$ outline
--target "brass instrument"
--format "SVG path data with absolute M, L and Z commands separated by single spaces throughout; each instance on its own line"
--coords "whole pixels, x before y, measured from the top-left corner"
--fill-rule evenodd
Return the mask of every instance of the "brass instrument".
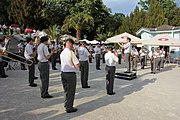
M 4 52 L 1 48 L 0 50 L 0 57 L 2 57 L 15 61 L 19 62 L 28 66 L 30 66 L 34 63 L 33 62 L 32 60 L 27 60 L 23 57 L 13 53 L 6 50 Z M 18 57 L 20 60 L 13 58 L 10 57 L 5 54 L 8 54 Z M 6 62 L 10 62 L 9 61 L 2 59 L 2 61 Z M 26 63 L 27 61 L 29 63 Z M 22 60 L 24 61 L 19 61 Z M 25 60 L 26 62 L 24 62 Z

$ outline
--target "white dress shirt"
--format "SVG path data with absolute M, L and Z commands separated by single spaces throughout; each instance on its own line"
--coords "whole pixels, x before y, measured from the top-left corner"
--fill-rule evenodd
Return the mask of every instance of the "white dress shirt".
M 125 53 L 131 53 L 132 47 L 131 43 L 130 42 L 126 43 L 124 46 L 123 44 L 124 52 Z
M 115 54 L 110 51 L 108 51 L 105 55 L 105 64 L 108 66 L 116 66 L 116 62 L 118 62 L 118 60 L 119 60 L 117 56 L 115 56 Z
M 26 59 L 31 59 L 34 58 L 29 55 L 33 54 L 33 45 L 27 44 L 25 48 L 24 55 Z
M 61 62 L 61 71 L 64 72 L 75 72 L 76 70 L 75 65 L 79 64 L 79 61 L 75 55 L 73 51 L 67 48 L 66 48 L 61 52 L 60 56 Z
M 42 43 L 38 46 L 37 51 L 38 57 L 36 58 L 40 61 L 38 62 L 48 62 L 48 59 L 46 57 L 51 54 L 49 53 L 48 48 L 44 43 Z
M 90 54 L 86 48 L 84 47 L 79 47 L 78 52 L 79 56 L 79 60 L 82 61 L 87 61 L 90 55 Z
M 97 54 L 101 54 L 101 48 L 96 46 L 94 49 L 96 55 Z

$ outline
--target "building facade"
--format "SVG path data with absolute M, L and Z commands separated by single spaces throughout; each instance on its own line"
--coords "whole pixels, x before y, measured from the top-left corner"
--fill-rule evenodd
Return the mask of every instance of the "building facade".
M 156 35 L 163 34 L 168 35 L 179 40 L 180 40 L 180 26 L 176 27 L 174 26 L 165 25 L 155 28 L 142 28 L 136 32 L 137 35 L 141 37 L 142 40 L 148 40 L 156 36 Z M 173 58 L 180 58 L 180 47 L 174 47 L 166 46 L 167 52 L 171 53 L 170 54 L 170 56 L 173 60 Z M 158 47 L 156 46 L 147 46 L 148 49 L 151 50 L 151 47 Z M 160 47 L 162 47 L 161 45 Z

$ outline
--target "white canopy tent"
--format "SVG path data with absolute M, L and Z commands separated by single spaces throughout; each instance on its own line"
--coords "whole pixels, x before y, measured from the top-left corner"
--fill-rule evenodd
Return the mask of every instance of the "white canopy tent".
M 92 44 L 100 44 L 100 42 L 96 40 L 94 40 L 89 42 Z
M 180 40 L 179 40 L 175 38 L 171 37 L 168 35 L 160 34 L 162 35 L 157 35 L 154 37 L 150 39 L 146 40 L 145 39 L 142 43 L 143 45 L 154 46 L 167 46 L 180 47 Z
M 107 39 L 106 41 L 109 43 L 120 43 L 118 42 L 122 43 L 126 42 L 127 37 L 128 38 L 131 38 L 131 43 L 136 44 L 141 44 L 143 40 L 141 40 L 141 39 L 130 34 L 126 32 L 124 33 L 123 33 L 119 35 L 117 35 Z
M 88 44 L 90 44 L 92 42 L 86 39 L 82 39 L 84 40 L 79 40 L 79 42 L 83 42 L 84 41 Z

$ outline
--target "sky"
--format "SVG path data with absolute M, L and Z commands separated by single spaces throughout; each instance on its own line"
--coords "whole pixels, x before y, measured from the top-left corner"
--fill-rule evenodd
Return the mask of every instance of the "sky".
M 112 13 L 122 13 L 126 15 L 127 15 L 134 11 L 135 7 L 139 4 L 136 4 L 141 0 L 103 0 L 104 4 L 109 8 L 111 8 Z M 178 5 L 179 7 L 180 5 L 180 0 L 175 0 Z

